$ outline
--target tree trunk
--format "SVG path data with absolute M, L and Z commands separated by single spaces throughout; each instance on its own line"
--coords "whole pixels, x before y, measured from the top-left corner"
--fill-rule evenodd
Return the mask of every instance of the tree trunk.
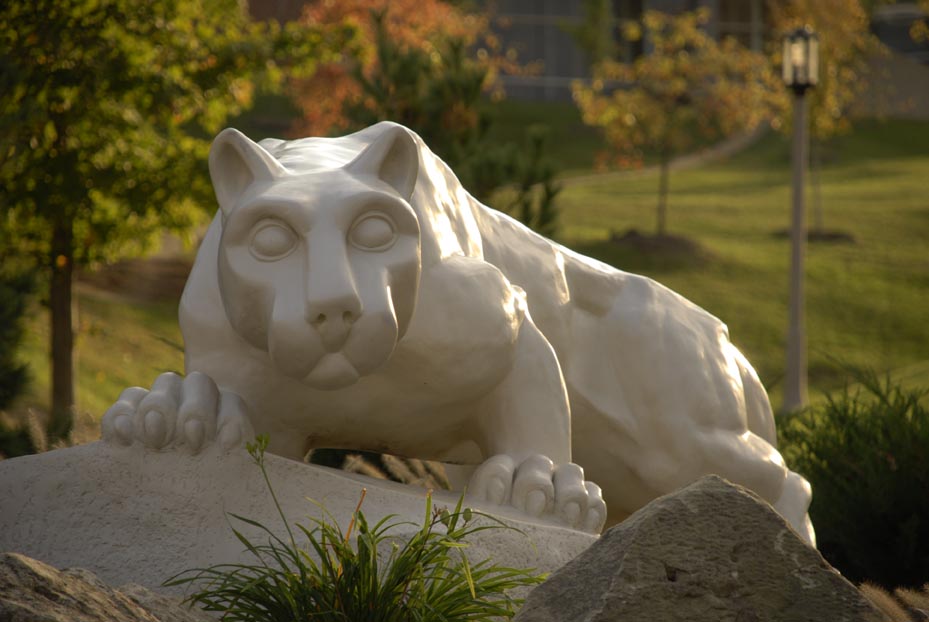
M 657 237 L 664 237 L 666 234 L 666 222 L 667 200 L 669 181 L 669 165 L 670 157 L 666 154 L 662 154 L 660 164 L 659 189 L 659 193 L 657 211 Z
M 51 414 L 48 424 L 48 440 L 52 442 L 69 437 L 73 426 L 74 391 L 72 354 L 73 346 L 72 305 L 72 267 L 73 261 L 72 224 L 67 215 L 60 215 L 53 224 L 51 253 L 52 269 L 50 284 L 51 340 L 52 376 Z

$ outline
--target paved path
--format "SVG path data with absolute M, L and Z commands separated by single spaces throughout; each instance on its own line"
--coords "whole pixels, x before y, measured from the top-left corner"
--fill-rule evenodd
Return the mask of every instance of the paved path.
M 672 159 L 669 170 L 675 171 L 691 169 L 728 158 L 746 149 L 754 144 L 770 130 L 766 126 L 760 126 L 754 130 L 733 136 L 711 147 Z M 613 171 L 567 177 L 559 180 L 565 187 L 572 186 L 604 183 L 612 181 L 657 174 L 659 167 L 655 165 L 632 170 Z

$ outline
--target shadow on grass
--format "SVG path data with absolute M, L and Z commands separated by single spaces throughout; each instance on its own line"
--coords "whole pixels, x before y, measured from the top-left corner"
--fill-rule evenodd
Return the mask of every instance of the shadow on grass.
M 693 239 L 673 235 L 657 236 L 641 234 L 635 228 L 622 233 L 613 233 L 609 239 L 568 244 L 573 250 L 596 259 L 625 271 L 639 273 L 666 273 L 692 270 L 701 268 L 714 259 L 712 253 Z
M 824 229 L 820 230 L 811 229 L 807 231 L 807 241 L 814 244 L 818 243 L 827 244 L 856 244 L 857 240 L 853 234 L 839 230 Z M 772 236 L 779 239 L 785 239 L 790 237 L 791 232 L 787 229 L 778 229 L 772 233 Z

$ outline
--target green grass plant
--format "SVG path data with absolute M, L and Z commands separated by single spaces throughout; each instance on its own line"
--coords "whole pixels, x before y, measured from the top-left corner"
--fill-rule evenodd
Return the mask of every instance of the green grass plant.
M 187 600 L 229 622 L 281 622 L 285 621 L 354 622 L 451 622 L 513 618 L 522 601 L 509 592 L 540 583 L 545 578 L 531 571 L 498 567 L 489 560 L 471 563 L 465 555 L 468 538 L 482 531 L 509 527 L 483 514 L 491 523 L 478 524 L 474 519 L 479 514 L 463 507 L 461 498 L 453 510 L 432 506 L 431 495 L 427 495 L 424 521 L 420 527 L 388 516 L 370 526 L 361 508 L 363 495 L 345 532 L 323 507 L 322 518 L 309 518 L 310 525 L 295 524 L 295 529 L 307 542 L 299 545 L 296 534 L 281 510 L 263 462 L 268 437 L 261 437 L 247 448 L 262 473 L 287 532 L 287 538 L 278 537 L 271 529 L 253 520 L 233 514 L 234 519 L 267 535 L 267 544 L 256 544 L 237 529 L 232 529 L 253 559 L 252 563 L 219 565 L 187 571 L 167 581 L 166 586 L 197 585 Z M 390 535 L 392 529 L 409 524 L 417 528 L 408 539 Z
M 869 581 L 885 588 L 918 587 L 929 582 L 929 457 L 929 390 L 905 388 L 872 372 L 853 372 L 857 382 L 810 409 L 781 418 L 778 430 L 781 450 L 787 463 L 811 482 L 813 493 L 810 515 L 817 532 L 818 548 L 827 559 L 853 582 Z

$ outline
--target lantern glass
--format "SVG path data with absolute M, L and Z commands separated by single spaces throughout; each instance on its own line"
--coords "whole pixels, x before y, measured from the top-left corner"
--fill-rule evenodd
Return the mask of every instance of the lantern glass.
M 791 53 L 789 61 L 792 68 L 793 80 L 795 84 L 801 84 L 806 82 L 807 56 L 807 41 L 801 38 L 793 40 L 791 44 Z
M 815 34 L 810 37 L 808 44 L 808 83 L 812 86 L 818 84 L 819 72 L 819 45 L 818 38 Z
M 809 27 L 799 28 L 785 36 L 783 40 L 782 74 L 785 85 L 796 88 L 804 88 L 818 84 L 818 65 L 819 61 L 818 46 L 818 38 Z

